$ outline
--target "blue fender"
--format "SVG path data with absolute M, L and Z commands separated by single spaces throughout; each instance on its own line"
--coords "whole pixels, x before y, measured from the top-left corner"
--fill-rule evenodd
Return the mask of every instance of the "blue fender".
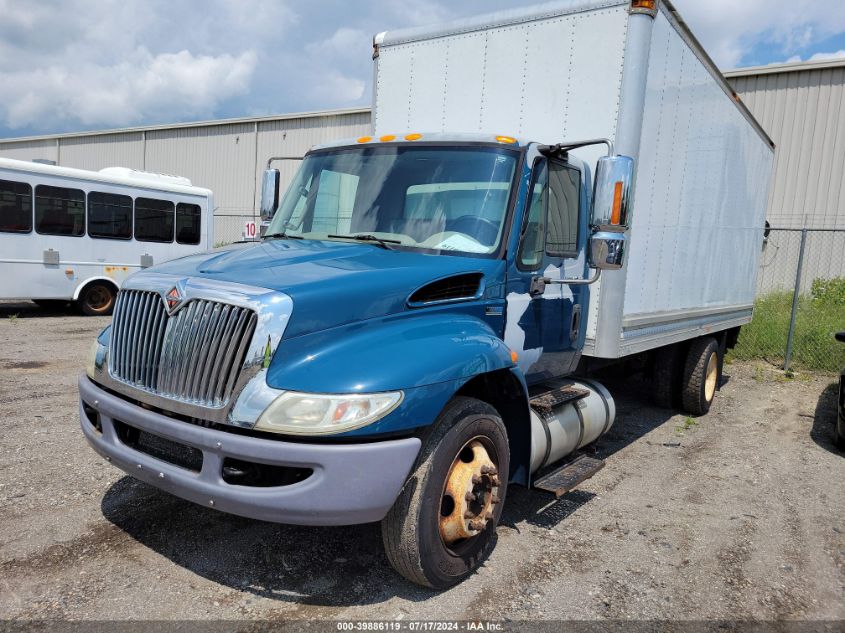
M 366 393 L 402 390 L 455 381 L 461 383 L 480 374 L 514 366 L 509 349 L 487 323 L 473 316 L 446 311 L 434 313 L 411 313 L 350 324 L 281 341 L 268 369 L 267 384 L 274 388 L 307 392 L 332 393 Z

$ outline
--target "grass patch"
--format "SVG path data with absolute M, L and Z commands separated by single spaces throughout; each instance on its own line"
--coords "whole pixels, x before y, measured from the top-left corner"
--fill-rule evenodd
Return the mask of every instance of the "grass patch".
M 697 426 L 698 422 L 694 418 L 690 417 L 686 417 L 682 424 L 676 425 L 675 430 L 677 433 L 682 435 L 684 432 L 689 430 Z
M 799 369 L 826 372 L 838 372 L 845 364 L 845 346 L 834 339 L 834 333 L 845 330 L 845 277 L 829 280 L 814 280 L 810 294 L 800 296 L 796 321 L 791 369 Z M 784 361 L 792 304 L 792 292 L 775 292 L 758 298 L 754 307 L 754 316 L 751 323 L 743 327 L 736 348 L 730 352 L 732 359 L 749 360 L 760 359 L 781 367 Z

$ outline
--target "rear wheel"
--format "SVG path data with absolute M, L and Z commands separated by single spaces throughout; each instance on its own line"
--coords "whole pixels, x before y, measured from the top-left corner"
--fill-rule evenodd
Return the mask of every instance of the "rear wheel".
M 657 349 L 653 354 L 651 362 L 652 401 L 658 406 L 665 408 L 673 408 L 680 405 L 680 395 L 684 364 L 683 350 L 680 345 L 674 344 Z
M 110 284 L 103 282 L 94 282 L 84 287 L 77 301 L 79 308 L 85 315 L 94 316 L 106 316 L 111 314 L 115 303 L 115 288 Z
M 397 571 L 412 582 L 439 589 L 447 588 L 466 578 L 486 560 L 495 545 L 496 530 L 506 492 L 509 463 L 509 450 L 506 431 L 501 418 L 493 407 L 476 399 L 459 397 L 449 403 L 440 416 L 431 435 L 425 441 L 415 469 L 397 500 L 382 522 L 382 536 L 388 559 Z
M 719 378 L 721 371 L 721 356 L 719 346 L 716 340 L 710 337 L 705 337 L 691 341 L 685 361 L 682 397 L 683 410 L 693 415 L 703 415 L 708 412 L 717 391 Z

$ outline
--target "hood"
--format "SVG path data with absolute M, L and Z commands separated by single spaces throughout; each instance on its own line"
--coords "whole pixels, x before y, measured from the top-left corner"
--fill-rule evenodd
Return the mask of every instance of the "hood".
M 505 264 L 501 260 L 430 254 L 410 251 L 387 250 L 375 245 L 332 241 L 294 240 L 275 239 L 262 242 L 235 245 L 170 261 L 150 269 L 156 272 L 245 284 L 280 291 L 293 298 L 293 314 L 284 335 L 288 338 L 353 322 L 397 313 L 408 309 L 406 301 L 411 292 L 428 282 L 454 274 L 473 272 L 483 272 L 487 288 L 501 282 Z

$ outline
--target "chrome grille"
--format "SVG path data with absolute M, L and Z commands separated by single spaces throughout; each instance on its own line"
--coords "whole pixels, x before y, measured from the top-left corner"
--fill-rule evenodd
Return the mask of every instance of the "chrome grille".
M 166 397 L 194 403 L 209 407 L 220 407 L 228 402 L 240 372 L 243 360 L 256 326 L 257 316 L 252 309 L 201 299 L 190 299 L 172 316 L 168 316 L 161 294 L 147 291 L 121 290 L 117 298 L 112 325 L 109 360 L 109 371 L 113 377 L 134 387 Z

